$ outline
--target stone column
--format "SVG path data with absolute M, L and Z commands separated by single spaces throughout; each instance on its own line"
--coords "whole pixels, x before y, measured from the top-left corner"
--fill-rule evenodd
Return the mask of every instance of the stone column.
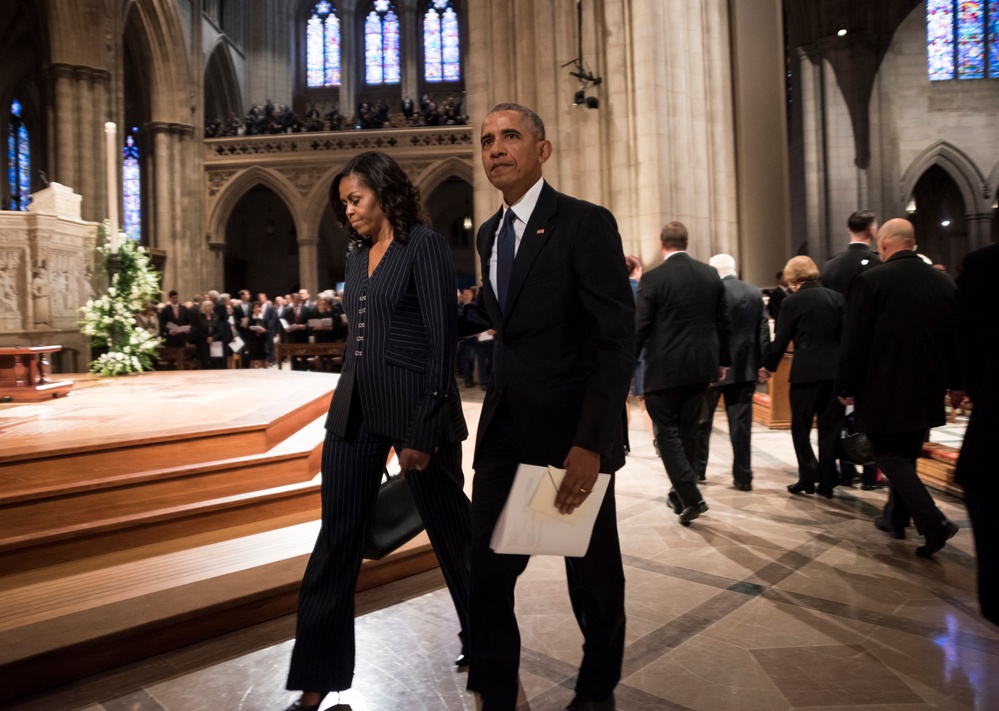
M 790 250 L 790 209 L 786 115 L 784 42 L 782 27 L 782 8 L 779 0 L 740 0 L 731 2 L 732 60 L 735 102 L 735 117 L 738 195 L 739 239 L 733 254 L 737 258 L 742 278 L 751 283 L 762 285 L 771 283 L 773 274 L 783 266 Z M 708 62 L 708 86 L 714 86 L 722 81 L 717 63 Z M 711 165 L 711 175 L 722 172 L 724 166 Z M 712 136 L 712 142 L 725 139 L 723 132 Z M 719 209 L 727 206 L 719 200 Z
M 62 64 L 53 64 L 50 68 L 54 83 L 55 105 L 55 180 L 77 192 L 80 190 L 76 169 L 76 127 L 79 117 L 76 112 L 73 81 L 75 75 L 71 66 Z
M 799 107 L 803 117 L 804 173 L 806 177 L 806 217 L 807 233 L 805 237 L 809 254 L 816 255 L 823 251 L 824 237 L 827 209 L 827 172 L 825 156 L 825 137 L 824 132 L 822 58 L 814 58 L 805 50 L 799 48 L 802 88 Z M 802 241 L 799 235 L 791 246 L 792 250 Z
M 339 110 L 342 115 L 353 117 L 357 107 L 357 78 L 363 76 L 363 58 L 357 47 L 357 38 L 358 34 L 355 28 L 357 13 L 353 6 L 342 8 L 341 25 L 341 86 L 338 93 Z
M 104 129 L 103 125 L 108 119 L 108 113 L 107 109 L 110 79 L 110 73 L 105 70 L 93 70 L 93 89 L 92 93 L 93 103 L 93 108 L 90 112 L 93 119 L 91 130 L 97 156 L 103 156 L 104 144 Z M 104 214 L 107 209 L 106 174 L 106 161 L 100 158 L 95 161 L 92 171 L 96 181 L 91 194 L 85 196 L 83 206 L 84 218 L 99 222 L 109 216 Z
M 310 293 L 314 298 L 318 291 L 318 237 L 299 237 L 297 241 L 299 258 L 299 280 L 301 287 L 309 290 Z M 317 230 L 313 228 L 310 233 L 314 234 Z
M 993 217 L 992 213 L 988 212 L 966 214 L 967 226 L 968 224 L 969 252 L 987 246 L 991 243 L 991 225 Z
M 422 76 L 423 68 L 419 61 L 423 33 L 422 18 L 418 13 L 419 8 L 408 4 L 402 7 L 397 6 L 397 10 L 400 14 L 401 52 L 401 93 L 394 105 L 389 107 L 391 113 L 395 114 L 400 112 L 402 98 L 408 94 L 414 101 L 418 101 L 417 89 L 419 80 Z
M 87 220 L 96 220 L 101 206 L 95 200 L 99 168 L 103 163 L 103 145 L 97 142 L 97 133 L 94 125 L 99 118 L 100 113 L 94 101 L 93 80 L 93 70 L 87 67 L 76 67 L 74 72 L 75 76 L 75 90 L 77 106 L 76 113 L 77 119 L 76 130 L 77 153 L 79 160 L 78 180 L 79 184 L 76 191 L 83 196 L 82 207 L 83 218 Z
M 172 226 L 171 192 L 171 160 L 169 124 L 162 122 L 152 122 L 148 125 L 153 134 L 153 168 L 151 172 L 153 179 L 152 232 L 149 246 L 171 252 L 173 231 Z M 177 276 L 175 260 L 168 258 L 164 283 L 176 283 Z

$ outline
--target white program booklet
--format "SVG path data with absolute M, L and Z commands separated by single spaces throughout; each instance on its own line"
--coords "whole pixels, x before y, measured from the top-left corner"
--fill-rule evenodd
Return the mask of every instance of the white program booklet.
M 490 546 L 494 552 L 502 554 L 551 555 L 582 557 L 587 551 L 596 517 L 610 482 L 610 475 L 601 473 L 586 501 L 571 514 L 562 516 L 554 506 L 555 495 L 565 472 L 557 468 L 520 464 L 505 505 L 492 534 Z

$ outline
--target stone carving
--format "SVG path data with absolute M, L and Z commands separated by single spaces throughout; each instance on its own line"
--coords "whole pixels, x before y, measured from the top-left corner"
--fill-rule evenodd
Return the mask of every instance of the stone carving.
M 275 154 L 378 150 L 390 153 L 395 149 L 409 149 L 415 147 L 471 146 L 473 128 L 468 126 L 413 129 L 368 130 L 288 134 L 270 136 L 230 137 L 205 140 L 206 161 L 210 162 L 232 157 Z
M 17 276 L 20 265 L 20 253 L 16 251 L 5 251 L 0 253 L 0 318 L 20 318 L 21 314 L 18 304 L 17 291 Z
M 304 195 L 313 189 L 320 178 L 327 172 L 326 168 L 307 168 L 285 169 L 279 171 Z
M 233 170 L 212 170 L 208 172 L 208 181 L 209 195 L 214 196 L 220 192 L 225 185 L 237 171 Z
M 36 267 L 33 273 L 31 288 L 34 308 L 34 322 L 36 326 L 51 326 L 52 321 L 51 300 L 51 290 L 48 273 L 45 263 L 41 262 Z

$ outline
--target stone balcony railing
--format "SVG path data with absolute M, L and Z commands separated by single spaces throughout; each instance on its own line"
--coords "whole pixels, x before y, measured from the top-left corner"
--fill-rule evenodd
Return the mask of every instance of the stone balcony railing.
M 225 166 L 265 162 L 271 164 L 289 161 L 328 161 L 331 156 L 343 157 L 369 150 L 382 151 L 399 158 L 419 156 L 427 157 L 457 155 L 470 158 L 474 153 L 472 126 L 459 126 L 383 129 L 349 130 L 235 137 L 208 138 L 204 142 L 204 159 L 206 168 L 217 168 Z

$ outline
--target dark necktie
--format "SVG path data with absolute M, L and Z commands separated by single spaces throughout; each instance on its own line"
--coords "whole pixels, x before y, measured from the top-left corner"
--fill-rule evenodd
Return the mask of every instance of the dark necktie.
M 507 209 L 502 225 L 497 238 L 497 264 L 496 283 L 498 300 L 501 310 L 505 308 L 507 293 L 515 255 L 516 234 L 513 225 L 516 216 L 512 209 Z

